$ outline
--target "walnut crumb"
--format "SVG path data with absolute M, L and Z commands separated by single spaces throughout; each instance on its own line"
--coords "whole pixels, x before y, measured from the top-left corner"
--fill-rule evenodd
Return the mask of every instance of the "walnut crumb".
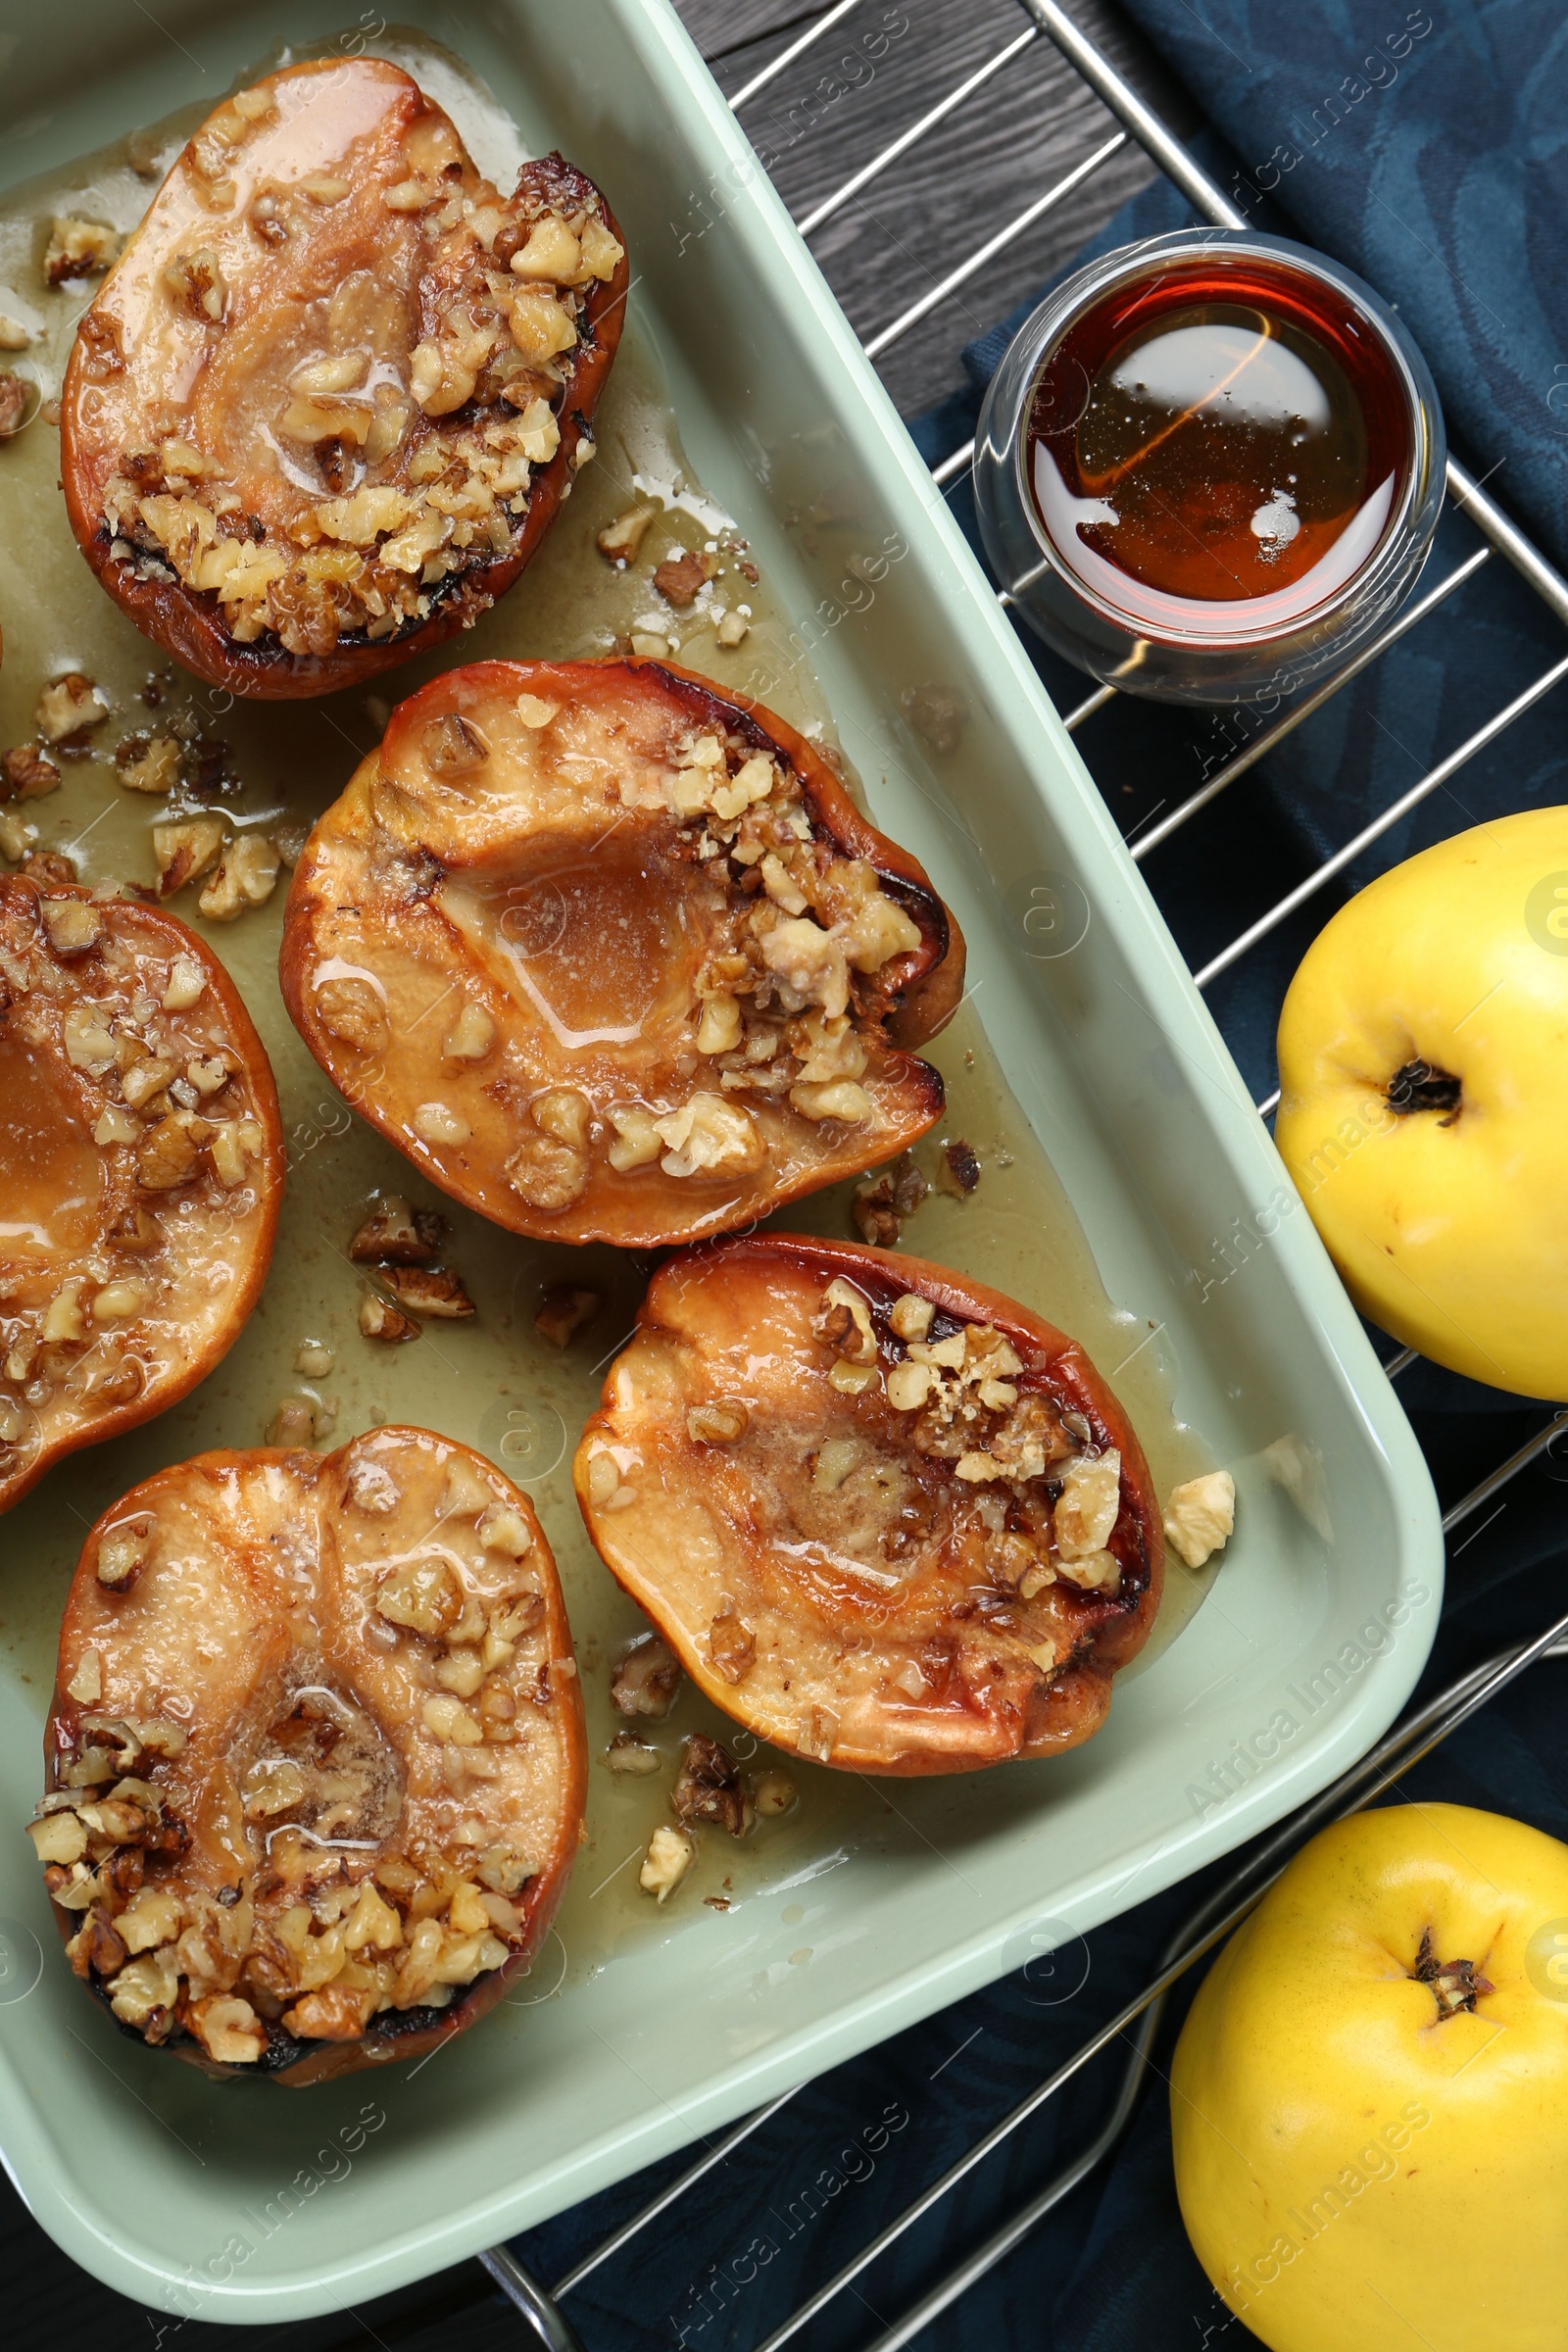
M 1236 1492 L 1233 1478 L 1227 1471 L 1217 1470 L 1179 1484 L 1170 1494 L 1164 1511 L 1165 1536 L 1190 1569 L 1200 1567 L 1227 1543 L 1234 1530 Z
M 27 383 L 12 369 L 0 369 L 0 441 L 13 437 L 21 430 L 25 418 Z
M 25 800 L 41 797 L 57 789 L 61 779 L 60 767 L 44 755 L 40 746 L 35 742 L 13 747 L 0 756 L 0 800 Z
M 548 1289 L 534 1318 L 534 1327 L 547 1342 L 560 1348 L 564 1348 L 580 1329 L 589 1323 L 598 1312 L 602 1301 L 598 1292 L 566 1284 L 557 1284 Z
M 54 219 L 42 265 L 45 282 L 53 288 L 73 279 L 103 273 L 115 259 L 121 240 L 112 227 L 102 223 L 67 217 Z
M 980 1179 L 981 1163 L 972 1147 L 961 1138 L 944 1142 L 937 1176 L 938 1188 L 953 1198 L 963 1199 L 973 1193 Z
M 379 1269 L 379 1278 L 402 1309 L 416 1315 L 444 1320 L 472 1318 L 476 1310 L 459 1276 L 447 1268 L 390 1264 Z
M 655 588 L 665 601 L 678 609 L 690 608 L 703 587 L 714 574 L 717 565 L 713 558 L 698 551 L 684 550 L 677 555 L 667 558 L 655 568 L 653 579 Z
M 53 745 L 65 742 L 100 724 L 108 714 L 108 706 L 91 679 L 78 672 L 71 672 L 47 684 L 40 693 L 35 713 L 35 728 L 42 743 Z
M 365 1337 L 387 1344 L 395 1344 L 415 1340 L 419 1336 L 419 1324 L 372 1293 L 362 1298 L 358 1316 L 359 1328 Z

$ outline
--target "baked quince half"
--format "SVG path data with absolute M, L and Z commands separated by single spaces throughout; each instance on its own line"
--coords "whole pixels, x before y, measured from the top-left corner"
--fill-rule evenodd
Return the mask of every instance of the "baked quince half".
M 1160 1601 L 1164 1538 L 1147 1464 L 1125 1414 L 1078 1345 L 1018 1303 L 943 1267 L 882 1250 L 775 1233 L 704 1245 L 668 1261 L 656 1276 L 574 1459 L 577 1496 L 599 1554 L 712 1701 L 762 1739 L 817 1762 L 862 1773 L 928 1776 L 1058 1752 L 1088 1740 L 1105 1719 L 1113 1674 L 1142 1648 Z
M 312 1052 L 343 1095 L 434 1183 L 505 1228 L 537 1236 L 642 1247 L 688 1240 L 740 1223 L 897 1153 L 937 1120 L 944 1102 L 940 1075 L 908 1050 L 934 1033 L 962 995 L 963 943 L 918 863 L 865 822 L 821 756 L 771 711 L 724 697 L 702 678 L 649 660 L 478 664 L 445 674 L 397 709 L 385 736 L 310 836 L 288 898 L 279 976 L 288 1008 Z
M 581 1697 L 553 1554 L 526 1498 L 478 1454 L 417 1428 L 381 1428 L 325 1456 L 282 1449 L 212 1452 L 161 1472 L 122 1497 L 90 1532 L 68 1597 L 45 1748 L 46 1791 L 29 1828 L 73 1967 L 129 2034 L 216 2073 L 251 2072 L 302 2085 L 376 2062 L 419 2056 L 483 2014 L 505 1991 L 545 1936 L 577 1850 L 586 1778 Z
M 62 394 L 62 473 L 72 528 L 95 574 L 135 623 L 188 668 L 242 697 L 311 696 L 365 679 L 467 624 L 512 583 L 538 547 L 566 492 L 618 342 L 629 277 L 623 240 L 599 189 L 559 154 L 526 163 L 509 197 L 478 173 L 448 116 L 400 68 L 375 58 L 337 58 L 295 65 L 223 101 L 187 145 L 79 324 Z
M 172 914 L 125 900 L 96 901 L 82 888 L 0 876 L 0 1511 L 10 1506 L 62 1455 L 152 1417 L 184 1396 L 222 1357 L 250 1315 L 270 1263 L 282 1195 L 284 1156 L 275 1087 L 264 1048 L 226 972 L 203 942 Z

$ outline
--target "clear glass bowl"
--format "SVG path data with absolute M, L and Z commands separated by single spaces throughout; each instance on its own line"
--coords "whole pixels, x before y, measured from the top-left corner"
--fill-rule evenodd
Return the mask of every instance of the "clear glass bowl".
M 973 468 L 983 543 L 1006 598 L 1050 646 L 1092 676 L 1128 693 L 1190 703 L 1229 703 L 1262 691 L 1289 694 L 1344 660 L 1403 602 L 1424 562 L 1443 508 L 1446 441 L 1436 390 L 1422 355 L 1396 315 L 1354 273 L 1293 241 L 1242 231 L 1196 228 L 1123 247 L 1086 266 L 1052 293 L 1018 331 L 993 380 L 980 419 Z M 1068 563 L 1043 521 L 1029 484 L 1030 420 L 1042 376 L 1071 332 L 1103 303 L 1200 268 L 1205 294 L 1259 263 L 1277 279 L 1298 274 L 1310 307 L 1338 310 L 1357 336 L 1374 339 L 1405 416 L 1405 463 L 1369 544 L 1361 547 L 1353 523 L 1322 565 L 1322 598 L 1281 617 L 1278 600 L 1265 595 L 1177 610 L 1177 600 L 1144 594 L 1105 561 Z M 1156 621 L 1147 608 L 1158 602 L 1166 609 Z

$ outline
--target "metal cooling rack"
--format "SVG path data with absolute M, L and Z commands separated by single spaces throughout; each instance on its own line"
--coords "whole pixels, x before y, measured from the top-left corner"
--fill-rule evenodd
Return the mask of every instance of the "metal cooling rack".
M 1229 1935 L 1312 1832 L 1368 1804 L 1539 1658 L 1568 1655 L 1568 1613 L 1534 1637 L 1473 1669 L 1406 1717 L 1353 1767 L 1267 1837 L 1180 1930 L 1148 1985 L 753 2350 L 781 2352 L 957 2184 L 1112 2041 L 1124 2039 L 1128 2051 L 1120 2088 L 1098 2134 L 1054 2178 L 897 2322 L 865 2345 L 864 2352 L 899 2352 L 1001 2261 L 1112 2151 L 1137 2102 L 1166 1993 L 1181 1975 Z M 1140 144 L 1202 218 L 1219 227 L 1246 227 L 1247 220 L 1121 73 L 1054 0 L 1016 0 L 1030 23 L 797 222 L 808 238 L 1043 36 L 1052 40 L 1121 126 L 862 346 L 874 361 L 1084 184 L 1131 139 Z M 1290 707 L 1172 810 L 1145 828 L 1129 853 L 1141 863 L 1392 645 L 1426 619 L 1495 555 L 1510 563 L 1560 620 L 1568 624 L 1568 583 L 1460 463 L 1448 458 L 1447 494 L 1484 541 L 1329 679 Z M 787 2091 L 735 2126 L 656 2197 L 546 2290 L 502 2245 L 478 2258 L 551 2352 L 585 2352 L 561 2305 L 582 2282 L 633 2243 L 796 2095 Z M 1567 654 L 1482 724 L 1193 975 L 1200 990 L 1214 981 L 1568 676 Z M 1568 1409 L 1555 1415 L 1445 1514 L 1446 1536 L 1471 1517 L 1568 1432 Z M 852 13 L 861 0 L 840 0 L 730 98 L 737 114 Z M 1063 719 L 1070 733 L 1122 698 L 1108 685 L 1092 693 Z M 972 440 L 933 468 L 933 481 L 945 487 L 969 469 Z M 1384 1365 L 1395 1380 L 1416 1357 L 1405 1348 Z M 1279 1102 L 1277 1089 L 1256 1106 L 1265 1119 Z

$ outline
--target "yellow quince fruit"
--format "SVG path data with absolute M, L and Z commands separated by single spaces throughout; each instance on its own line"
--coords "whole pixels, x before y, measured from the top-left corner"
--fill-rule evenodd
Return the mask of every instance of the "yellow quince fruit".
M 1568 808 L 1527 810 L 1472 829 L 1419 854 L 1369 885 L 1333 917 L 1302 959 L 1286 999 L 1279 1029 L 1278 1148 L 1357 1307 L 1396 1338 L 1475 1380 L 1533 1396 L 1568 1398 Z
M 1294 1861 L 1220 1953 L 1188 2015 L 1171 2069 L 1175 2179 L 1184 2221 L 1199 2259 L 1223 2300 L 1273 2352 L 1564 2352 L 1568 2331 L 1568 1846 L 1513 1820 L 1457 1805 L 1399 1805 L 1356 1816 L 1318 1835 Z

